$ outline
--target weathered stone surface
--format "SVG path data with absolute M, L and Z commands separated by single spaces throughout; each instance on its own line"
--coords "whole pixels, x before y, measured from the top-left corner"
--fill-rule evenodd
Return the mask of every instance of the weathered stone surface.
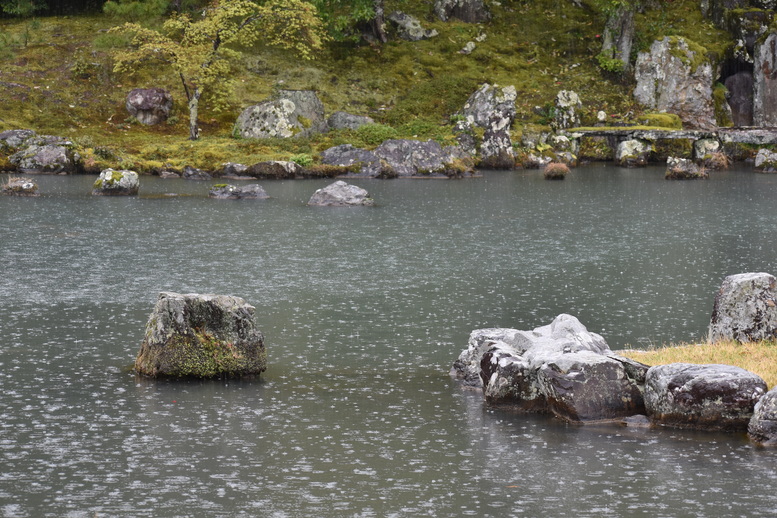
M 189 377 L 204 378 L 249 376 L 261 374 L 266 368 L 266 353 L 262 334 L 255 324 L 255 308 L 238 297 L 223 295 L 199 294 L 181 294 L 169 292 L 162 292 L 149 318 L 141 347 L 135 362 L 135 369 L 138 373 L 154 377 Z
M 579 110 L 583 107 L 578 95 L 574 91 L 562 90 L 557 93 L 555 104 L 556 109 L 555 112 L 554 122 L 557 129 L 566 129 L 571 127 L 580 126 L 580 121 Z
M 708 172 L 703 168 L 696 164 L 693 160 L 675 157 L 667 157 L 667 166 L 665 174 L 666 179 L 682 180 L 689 179 L 705 179 L 709 178 Z
M 374 124 L 374 120 L 371 117 L 354 115 L 343 111 L 336 111 L 327 120 L 328 127 L 333 130 L 346 129 L 355 130 L 364 125 L 369 124 Z
M 7 180 L 7 182 L 0 187 L 0 192 L 4 195 L 24 197 L 36 197 L 40 195 L 38 191 L 38 186 L 31 178 L 17 177 L 12 177 Z
M 328 165 L 338 166 L 350 168 L 354 171 L 346 176 L 362 177 L 385 178 L 396 177 L 396 172 L 381 161 L 381 159 L 373 152 L 355 147 L 350 144 L 345 144 L 326 149 L 321 155 L 321 163 Z
M 374 204 L 374 201 L 366 190 L 354 185 L 348 184 L 343 181 L 337 181 L 327 186 L 318 190 L 313 194 L 308 202 L 308 205 L 315 206 L 369 206 Z
M 569 315 L 559 315 L 550 325 L 537 328 L 532 331 L 520 331 L 513 329 L 487 329 L 472 331 L 467 350 L 462 353 L 453 365 L 452 374 L 473 386 L 478 385 L 474 373 L 478 364 L 485 398 L 490 403 L 508 404 L 520 410 L 528 412 L 551 413 L 567 421 L 580 422 L 618 419 L 637 413 L 644 413 L 641 391 L 646 366 L 621 357 L 611 351 L 602 337 L 589 331 L 575 318 Z
M 479 152 L 480 158 L 478 167 L 488 169 L 511 169 L 515 167 L 515 156 L 511 138 L 511 119 L 494 112 L 484 133 Z
M 327 127 L 324 111 L 324 107 L 314 91 L 281 90 L 278 94 L 276 99 L 268 100 L 253 106 L 247 107 L 236 120 L 235 131 L 243 138 L 289 138 L 295 136 L 307 136 L 326 131 Z
M 439 35 L 435 29 L 427 30 L 423 28 L 419 20 L 413 16 L 400 11 L 394 11 L 388 15 L 387 19 L 395 26 L 398 36 L 402 39 L 409 41 L 418 41 L 428 39 Z
M 777 388 L 773 388 L 756 403 L 753 415 L 748 424 L 748 435 L 752 440 L 765 446 L 777 446 Z
M 9 130 L 0 132 L 0 152 L 6 153 L 15 151 L 21 147 L 29 139 L 36 136 L 36 132 L 32 130 Z
M 250 184 L 239 186 L 228 184 L 216 184 L 211 189 L 208 196 L 211 198 L 235 200 L 244 199 L 265 199 L 269 197 L 263 188 L 257 184 Z
M 626 4 L 622 5 L 615 9 L 609 14 L 602 37 L 602 49 L 600 55 L 606 59 L 621 61 L 623 73 L 630 72 L 630 59 L 635 30 L 634 17 L 636 9 L 635 5 Z
M 701 160 L 710 155 L 721 151 L 721 144 L 719 140 L 707 138 L 708 139 L 700 139 L 693 142 L 693 155 L 696 160 Z
M 771 32 L 764 41 L 756 46 L 755 54 L 754 73 L 753 118 L 753 125 L 763 127 L 777 127 L 777 32 Z
M 648 164 L 650 156 L 654 149 L 651 141 L 640 139 L 630 139 L 619 142 L 618 146 L 616 150 L 615 161 L 620 165 L 626 167 L 642 167 Z
M 10 156 L 9 160 L 19 172 L 27 174 L 71 174 L 77 172 L 81 162 L 81 156 L 76 152 L 74 143 L 64 138 L 53 136 L 32 136 L 24 141 L 19 151 Z
M 248 176 L 247 174 L 248 166 L 238 163 L 228 162 L 223 164 L 221 173 L 222 177 L 227 178 L 244 178 Z
M 432 140 L 424 142 L 414 140 L 392 139 L 385 141 L 374 150 L 374 154 L 380 159 L 399 177 L 428 176 L 437 176 L 444 177 L 459 176 L 463 173 L 455 168 L 451 167 L 452 158 L 450 152 L 446 151 L 440 144 Z
M 682 37 L 667 37 L 653 43 L 649 52 L 639 53 L 635 68 L 636 86 L 634 92 L 635 99 L 650 109 L 677 114 L 685 124 L 692 128 L 708 129 L 716 126 L 712 93 L 713 77 L 713 67 L 706 57 L 700 55 L 701 49 L 690 44 Z
M 173 106 L 173 97 L 169 92 L 161 88 L 138 88 L 130 91 L 127 97 L 125 105 L 129 114 L 134 117 L 141 123 L 147 125 L 155 125 L 165 122 L 169 116 Z
M 646 374 L 644 398 L 648 416 L 654 423 L 677 428 L 684 428 L 728 431 L 745 430 L 753 414 L 754 406 L 765 393 L 767 388 L 765 382 L 758 376 L 741 368 L 727 365 L 699 365 L 683 363 L 676 363 L 651 367 Z
M 771 151 L 766 149 L 760 149 L 755 158 L 755 169 L 760 172 L 769 173 L 773 173 L 777 172 L 777 153 Z
M 189 180 L 200 181 L 211 180 L 212 176 L 207 172 L 197 168 L 190 166 L 185 166 L 182 175 L 183 178 Z
M 439 19 L 443 21 L 447 21 L 452 18 L 456 18 L 467 23 L 483 23 L 491 20 L 491 14 L 483 0 L 435 0 L 434 10 Z
M 507 119 L 511 125 L 516 115 L 515 102 L 517 98 L 517 92 L 514 86 L 500 87 L 496 85 L 485 83 L 469 97 L 459 115 L 463 116 L 468 123 L 484 128 L 489 128 L 492 118 Z
M 741 71 L 726 78 L 724 84 L 728 90 L 727 99 L 728 104 L 731 110 L 732 119 L 734 126 L 753 126 L 753 106 L 754 80 L 752 72 L 746 71 Z
M 721 340 L 732 339 L 745 342 L 777 338 L 777 278 L 767 273 L 745 273 L 728 276 L 724 279 L 715 299 L 708 332 L 709 340 L 713 342 Z
M 102 171 L 93 186 L 92 195 L 113 196 L 122 196 L 137 195 L 139 188 L 139 177 L 136 172 L 127 170 L 114 170 L 110 168 Z
M 294 179 L 303 174 L 303 168 L 295 162 L 287 161 L 267 161 L 254 164 L 248 167 L 244 172 L 245 175 L 259 179 Z

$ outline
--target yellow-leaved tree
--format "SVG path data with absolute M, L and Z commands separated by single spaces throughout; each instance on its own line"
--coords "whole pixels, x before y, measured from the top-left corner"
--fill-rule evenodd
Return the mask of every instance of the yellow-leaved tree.
M 317 51 L 322 50 L 326 37 L 325 28 L 315 8 L 310 2 L 302 0 L 215 0 L 195 18 L 185 14 L 175 14 L 165 22 L 160 30 L 150 29 L 135 23 L 128 23 L 110 30 L 131 35 L 131 47 L 116 53 L 114 71 L 121 73 L 132 73 L 143 66 L 159 64 L 179 77 L 187 98 L 189 115 L 189 138 L 195 140 L 200 136 L 197 119 L 200 100 L 204 93 L 216 107 L 223 106 L 232 94 L 233 74 L 242 53 L 230 44 L 237 43 L 244 47 L 259 43 L 288 49 L 304 59 L 312 59 Z

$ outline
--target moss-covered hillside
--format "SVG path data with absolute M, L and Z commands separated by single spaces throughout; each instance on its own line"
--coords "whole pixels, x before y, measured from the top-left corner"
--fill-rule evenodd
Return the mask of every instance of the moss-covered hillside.
M 287 159 L 296 155 L 313 155 L 328 147 L 346 142 L 371 147 L 385 135 L 451 140 L 451 117 L 479 85 L 486 82 L 515 86 L 518 92 L 515 132 L 547 124 L 547 111 L 559 89 L 575 90 L 584 102 L 583 123 L 592 123 L 597 112 L 603 109 L 613 121 L 636 120 L 641 110 L 631 98 L 631 82 L 600 70 L 597 61 L 605 19 L 592 3 L 557 0 L 489 2 L 493 15 L 491 23 L 477 25 L 436 20 L 432 15 L 432 2 L 409 0 L 386 0 L 386 11 L 402 10 L 420 18 L 426 27 L 438 30 L 438 37 L 416 43 L 394 39 L 383 45 L 333 43 L 315 61 L 300 61 L 289 54 L 270 49 L 244 49 L 244 63 L 230 107 L 216 113 L 205 100 L 200 111 L 202 139 L 189 142 L 184 93 L 176 76 L 166 69 L 141 70 L 132 77 L 114 74 L 111 55 L 128 42 L 107 29 L 121 22 L 104 16 L 39 18 L 32 20 L 0 20 L 0 130 L 23 128 L 72 138 L 83 147 L 87 163 L 94 166 L 133 167 L 141 171 L 189 165 L 212 169 L 227 161 L 250 163 L 266 159 Z M 316 89 L 329 114 L 337 110 L 370 116 L 385 126 L 359 132 L 343 130 L 308 139 L 255 141 L 232 138 L 233 124 L 242 107 L 266 99 L 276 89 Z M 699 0 L 673 0 L 638 15 L 635 51 L 646 50 L 654 39 L 667 35 L 685 36 L 720 57 L 732 43 L 730 36 L 702 18 Z M 130 88 L 160 86 L 171 90 L 176 100 L 175 114 L 166 126 L 146 127 L 129 120 L 123 103 Z M 459 53 L 466 43 L 485 33 L 486 37 L 469 56 Z

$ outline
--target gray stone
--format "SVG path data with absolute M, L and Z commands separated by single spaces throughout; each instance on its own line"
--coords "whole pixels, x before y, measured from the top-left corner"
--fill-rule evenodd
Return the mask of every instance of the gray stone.
M 732 339 L 744 342 L 777 338 L 777 279 L 768 273 L 744 273 L 729 276 L 724 279 L 715 299 L 708 332 L 709 340 L 713 342 Z
M 211 180 L 212 176 L 207 172 L 197 168 L 190 166 L 185 166 L 182 175 L 183 178 L 187 180 L 202 181 Z
M 515 348 L 522 338 L 518 335 L 525 332 L 516 329 L 502 328 L 488 328 L 471 331 L 466 350 L 462 352 L 454 363 L 451 372 L 452 376 L 463 381 L 466 385 L 482 387 L 483 383 L 480 375 L 482 358 L 485 353 L 499 344 L 503 344 L 507 347 Z
M 752 440 L 765 446 L 773 446 L 777 445 L 777 388 L 773 388 L 762 397 L 755 406 L 753 415 L 748 424 L 748 435 Z
M 148 321 L 144 337 L 135 364 L 135 370 L 141 374 L 154 377 L 185 377 L 206 378 L 251 376 L 258 375 L 266 369 L 266 353 L 263 336 L 255 324 L 255 308 L 238 297 L 223 295 L 199 294 L 181 294 L 162 291 Z
M 731 111 L 732 121 L 735 126 L 753 126 L 753 106 L 754 80 L 752 72 L 746 71 L 741 71 L 726 78 L 724 84 L 728 92 L 727 97 L 727 101 Z
M 161 88 L 138 88 L 130 91 L 127 97 L 125 105 L 129 114 L 134 117 L 141 123 L 147 125 L 155 125 L 165 122 L 169 116 L 173 106 L 173 97 L 169 92 Z
M 760 149 L 756 155 L 754 164 L 757 171 L 765 173 L 773 173 L 777 172 L 777 153 L 771 151 L 767 149 Z
M 635 99 L 647 108 L 677 114 L 685 124 L 692 128 L 709 129 L 716 126 L 712 93 L 713 77 L 713 67 L 706 57 L 700 58 L 683 37 L 667 37 L 653 42 L 649 52 L 639 53 L 636 64 L 635 71 L 636 86 L 634 92 Z M 698 62 L 694 70 L 690 67 Z
M 492 117 L 484 133 L 479 152 L 480 158 L 478 167 L 488 169 L 511 169 L 515 167 L 515 156 L 511 136 L 510 128 L 512 120 L 495 112 Z
M 754 69 L 753 123 L 756 127 L 777 127 L 777 32 L 771 32 L 764 41 L 756 46 Z
M 452 18 L 456 18 L 467 23 L 483 23 L 491 20 L 491 14 L 483 0 L 435 0 L 434 10 L 439 19 L 443 21 L 447 21 Z
M 8 130 L 6 131 L 0 132 L 0 151 L 6 153 L 15 151 L 23 146 L 24 143 L 31 138 L 37 136 L 34 130 Z
M 495 116 L 501 119 L 508 119 L 511 125 L 516 115 L 515 102 L 517 98 L 517 92 L 514 86 L 500 87 L 496 85 L 485 83 L 469 97 L 463 108 L 458 114 L 464 117 L 467 122 L 483 128 L 488 128 Z
M 287 161 L 264 161 L 249 166 L 244 172 L 245 175 L 259 179 L 295 179 L 303 174 L 303 167 L 295 162 Z
M 114 170 L 110 168 L 102 171 L 93 186 L 92 195 L 111 196 L 129 196 L 138 194 L 139 186 L 139 177 L 136 172 L 127 170 Z
M 631 52 L 635 31 L 634 17 L 636 8 L 632 5 L 622 5 L 612 11 L 608 17 L 602 37 L 602 49 L 600 55 L 607 59 L 619 60 L 622 64 L 622 73 L 629 73 Z
M 304 137 L 327 131 L 327 125 L 324 113 L 324 107 L 314 91 L 281 90 L 276 98 L 245 108 L 236 121 L 235 132 L 244 138 L 288 138 L 296 136 Z
M 696 164 L 693 160 L 675 157 L 667 157 L 667 166 L 665 174 L 666 179 L 684 180 L 685 179 L 705 179 L 709 177 L 709 175 L 705 169 Z
M 345 144 L 326 149 L 321 155 L 321 163 L 329 165 L 351 168 L 355 170 L 347 176 L 353 176 L 383 178 L 393 177 L 397 175 L 391 168 L 386 166 L 376 154 L 370 151 L 354 147 L 352 144 Z
M 374 154 L 386 164 L 398 177 L 431 176 L 448 177 L 461 175 L 461 172 L 450 166 L 451 158 L 450 153 L 443 149 L 441 145 L 435 141 L 431 140 L 425 142 L 413 140 L 393 139 L 385 141 L 374 150 Z
M 239 186 L 228 184 L 217 184 L 212 187 L 208 195 L 210 198 L 235 200 L 244 199 L 267 199 L 269 197 L 263 188 L 257 184 L 250 184 Z
M 371 198 L 366 190 L 354 185 L 348 184 L 343 181 L 337 181 L 324 188 L 318 190 L 313 194 L 308 202 L 309 206 L 370 206 L 374 204 L 374 200 Z
M 579 112 L 582 108 L 582 104 L 578 95 L 573 91 L 562 90 L 557 93 L 555 104 L 555 112 L 554 121 L 556 129 L 566 129 L 580 125 L 580 119 Z
M 3 195 L 25 197 L 35 197 L 39 196 L 38 186 L 31 178 L 17 177 L 8 178 L 7 182 L 0 187 L 0 191 Z
M 372 118 L 365 116 L 358 116 L 341 111 L 337 111 L 329 117 L 327 123 L 330 129 L 334 130 L 345 129 L 355 130 L 364 125 L 369 124 L 374 124 L 374 120 Z
M 398 35 L 401 39 L 409 41 L 418 41 L 428 39 L 439 35 L 435 29 L 427 30 L 422 27 L 420 21 L 416 18 L 401 11 L 394 11 L 388 15 L 387 19 L 395 26 Z
M 721 144 L 719 140 L 715 139 L 700 139 L 693 142 L 693 155 L 696 160 L 701 160 L 710 155 L 721 151 Z
M 683 363 L 675 363 L 651 367 L 647 372 L 646 376 L 644 396 L 647 413 L 653 423 L 678 428 L 732 431 L 745 430 L 753 414 L 754 406 L 765 393 L 767 388 L 765 382 L 758 376 L 741 368 L 727 365 L 699 365 Z
M 10 156 L 9 160 L 19 172 L 29 174 L 71 174 L 79 171 L 81 163 L 81 156 L 76 152 L 74 143 L 64 138 L 52 136 L 34 136 L 25 140 L 19 151 Z
M 642 167 L 648 164 L 650 156 L 653 152 L 653 145 L 651 141 L 640 139 L 630 139 L 618 143 L 615 156 L 615 161 L 620 165 L 626 167 Z
M 248 166 L 238 163 L 228 162 L 223 164 L 222 169 L 222 176 L 226 178 L 244 178 L 248 176 L 247 174 Z

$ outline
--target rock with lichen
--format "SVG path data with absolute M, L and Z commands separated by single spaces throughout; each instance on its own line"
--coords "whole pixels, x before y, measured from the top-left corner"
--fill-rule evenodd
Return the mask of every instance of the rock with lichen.
M 26 197 L 39 197 L 38 186 L 32 179 L 23 177 L 11 177 L 0 189 L 3 195 Z
M 127 170 L 114 170 L 110 168 L 102 171 L 93 186 L 92 195 L 113 196 L 122 196 L 137 195 L 139 188 L 139 177 L 136 172 Z
M 369 195 L 368 191 L 357 186 L 339 180 L 319 190 L 313 194 L 308 202 L 309 206 L 370 206 L 374 204 L 374 200 Z
M 753 341 L 777 339 L 777 279 L 768 273 L 753 272 L 727 276 L 723 281 L 715 298 L 708 331 L 709 340 L 713 342 L 723 340 Z

